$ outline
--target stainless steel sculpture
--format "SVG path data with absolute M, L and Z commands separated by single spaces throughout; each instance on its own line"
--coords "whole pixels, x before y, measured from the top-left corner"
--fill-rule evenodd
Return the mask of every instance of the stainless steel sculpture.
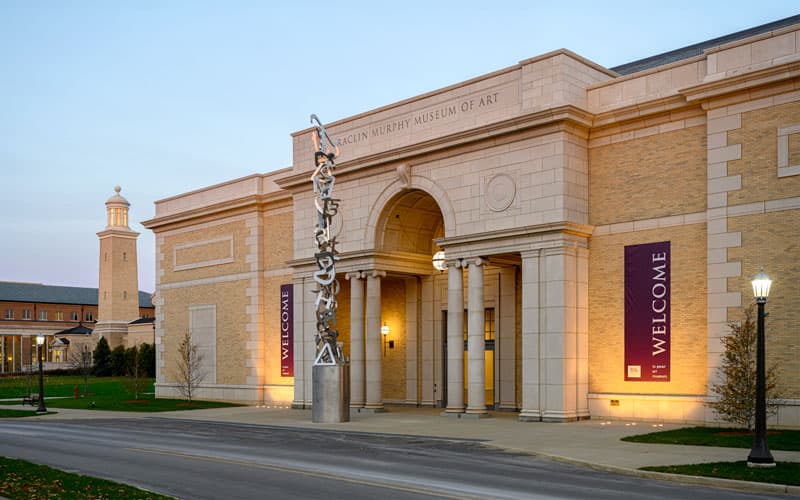
M 335 160 L 339 153 L 339 148 L 331 139 L 317 116 L 312 113 L 311 120 L 312 124 L 316 122 L 315 130 L 311 133 L 315 151 L 314 157 L 315 169 L 312 177 L 317 217 L 314 237 L 318 250 L 315 257 L 318 268 L 314 273 L 314 279 L 317 285 L 315 305 L 316 309 L 316 325 L 315 340 L 317 352 L 314 365 L 333 365 L 342 364 L 346 361 L 340 347 L 337 343 L 336 316 L 338 305 L 336 297 L 339 291 L 339 283 L 336 277 L 335 262 L 339 259 L 335 248 L 336 238 L 331 231 L 333 219 L 338 213 L 338 200 L 332 197 L 333 188 L 335 183 Z

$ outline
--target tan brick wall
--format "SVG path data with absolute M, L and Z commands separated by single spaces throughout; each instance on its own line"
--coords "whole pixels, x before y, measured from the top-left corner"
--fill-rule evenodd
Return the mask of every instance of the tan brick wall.
M 706 394 L 706 241 L 706 224 L 697 224 L 670 228 L 594 237 L 590 240 L 589 275 L 589 392 L 668 394 Z M 671 382 L 624 382 L 624 246 L 668 240 L 671 245 Z
M 669 132 L 593 148 L 589 150 L 589 210 L 590 224 L 598 225 L 690 213 L 705 210 L 707 194 L 706 135 L 705 127 L 699 126 Z
M 778 128 L 800 124 L 800 101 L 785 104 L 742 113 L 741 128 L 728 132 L 728 144 L 741 144 L 741 160 L 728 161 L 728 175 L 741 175 L 742 189 L 728 193 L 728 206 L 789 197 L 800 196 L 800 176 L 778 178 L 777 173 L 777 138 Z M 793 141 L 790 135 L 790 154 Z
M 398 279 L 385 278 L 381 283 L 381 296 L 382 320 L 391 328 L 387 340 L 394 340 L 394 348 L 390 349 L 387 344 L 384 352 L 382 345 L 382 371 L 383 397 L 387 399 L 406 400 L 406 340 L 405 281 Z
M 293 214 L 290 210 L 283 213 L 268 215 L 264 218 L 264 249 L 265 255 L 262 260 L 265 264 L 265 270 L 283 269 L 287 268 L 286 262 L 293 259 Z
M 162 326 L 165 333 L 163 338 L 164 352 L 165 382 L 175 382 L 175 375 L 178 346 L 189 326 L 189 305 L 216 305 L 216 371 L 218 384 L 244 384 L 249 370 L 246 366 L 246 360 L 249 354 L 246 344 L 250 336 L 245 328 L 250 316 L 245 314 L 245 308 L 249 301 L 245 293 L 249 280 L 236 281 L 171 289 L 162 289 L 164 318 Z
M 251 234 L 242 219 L 230 222 L 203 228 L 193 231 L 165 234 L 164 244 L 161 250 L 164 255 L 162 284 L 183 281 L 247 272 L 250 271 L 250 265 L 245 258 L 249 250 L 245 243 L 245 238 Z M 178 271 L 174 271 L 173 251 L 176 246 L 189 243 L 195 243 L 229 236 L 233 235 L 234 249 L 234 262 Z M 218 252 L 213 251 L 217 248 L 214 244 L 197 247 L 192 256 L 197 261 L 212 260 L 218 258 Z
M 795 210 L 730 218 L 728 224 L 729 231 L 741 231 L 742 247 L 728 249 L 729 260 L 741 261 L 742 277 L 728 279 L 728 291 L 741 291 L 743 306 L 753 305 L 756 312 L 750 281 L 762 266 L 773 281 L 766 307 L 767 316 L 765 326 L 767 364 L 777 363 L 781 373 L 781 383 L 785 397 L 800 398 L 800 259 L 800 240 L 797 233 L 800 226 L 800 210 Z M 742 319 L 742 311 L 738 308 L 729 308 L 728 316 L 731 321 Z

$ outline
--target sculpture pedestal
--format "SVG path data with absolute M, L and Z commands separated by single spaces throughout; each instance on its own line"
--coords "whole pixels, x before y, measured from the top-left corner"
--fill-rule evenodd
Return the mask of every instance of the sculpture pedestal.
M 312 423 L 338 423 L 350 421 L 350 394 L 349 363 L 334 365 L 316 365 L 312 367 L 312 402 Z

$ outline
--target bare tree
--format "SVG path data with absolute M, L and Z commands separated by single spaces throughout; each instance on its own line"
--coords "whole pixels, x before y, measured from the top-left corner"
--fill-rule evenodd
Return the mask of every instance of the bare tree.
M 178 353 L 176 379 L 179 392 L 191 403 L 196 391 L 206 374 L 202 367 L 203 356 L 198 350 L 198 346 L 193 341 L 188 331 L 179 345 Z
M 92 352 L 89 348 L 89 345 L 84 343 L 80 345 L 80 349 L 70 350 L 69 358 L 71 363 L 77 368 L 83 377 L 84 385 L 84 395 L 88 396 L 88 386 L 89 376 L 93 370 Z
M 718 396 L 718 400 L 708 403 L 725 421 L 739 425 L 751 431 L 754 427 L 756 391 L 756 327 L 751 306 L 744 310 L 744 321 L 737 323 L 733 322 L 729 324 L 730 334 L 723 338 L 725 349 L 721 366 L 717 369 L 721 382 L 711 385 L 711 390 Z M 778 378 L 777 365 L 767 368 L 766 375 L 767 413 L 772 416 L 777 410 L 778 404 L 774 401 L 781 397 L 777 385 Z
M 138 396 L 143 384 L 143 374 L 140 365 L 140 350 L 137 345 L 126 350 L 127 376 L 128 374 L 127 382 L 128 390 L 134 395 L 134 399 L 139 400 Z

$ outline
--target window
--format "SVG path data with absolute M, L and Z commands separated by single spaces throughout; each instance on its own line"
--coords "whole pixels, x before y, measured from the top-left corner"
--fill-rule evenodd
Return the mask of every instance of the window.
M 58 312 L 54 312 L 54 320 L 57 321 L 63 321 L 64 315 L 62 311 L 56 311 Z
M 79 316 L 78 312 L 74 311 L 71 314 L 71 321 L 77 321 L 79 320 Z
M 123 261 L 127 262 L 127 253 L 125 252 L 123 252 Z
M 30 320 L 31 318 L 31 313 L 29 309 L 24 309 L 22 315 L 22 319 L 25 320 Z
M 127 300 L 127 291 L 124 291 L 123 294 L 123 300 Z
M 5 313 L 5 319 L 14 319 L 13 309 L 7 309 Z
M 87 312 L 85 315 L 85 321 L 90 322 L 94 320 L 92 312 Z
M 39 313 L 39 320 L 42 321 L 47 321 L 47 311 L 43 310 L 40 310 Z

